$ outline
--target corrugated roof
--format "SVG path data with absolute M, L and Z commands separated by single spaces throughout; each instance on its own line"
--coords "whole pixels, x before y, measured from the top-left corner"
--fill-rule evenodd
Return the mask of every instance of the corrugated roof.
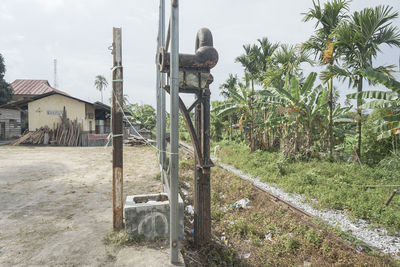
M 22 79 L 18 79 L 11 83 L 11 87 L 13 88 L 14 94 L 15 95 L 29 95 L 34 96 L 43 94 L 55 91 L 56 92 L 66 95 L 69 95 L 64 92 L 55 88 L 51 87 L 47 80 L 32 80 Z

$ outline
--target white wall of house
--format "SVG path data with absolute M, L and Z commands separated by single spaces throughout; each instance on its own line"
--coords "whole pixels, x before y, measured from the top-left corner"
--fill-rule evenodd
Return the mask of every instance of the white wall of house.
M 65 106 L 67 118 L 73 121 L 75 120 L 82 125 L 82 130 L 86 132 L 95 131 L 95 111 L 93 106 L 83 102 L 61 95 L 56 94 L 41 98 L 28 103 L 29 131 L 34 131 L 42 127 L 47 126 L 52 129 L 56 128 L 57 124 L 61 122 L 60 116 L 61 116 Z

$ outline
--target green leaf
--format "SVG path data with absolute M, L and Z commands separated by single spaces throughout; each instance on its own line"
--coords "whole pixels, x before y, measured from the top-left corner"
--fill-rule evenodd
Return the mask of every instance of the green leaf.
M 317 73 L 313 72 L 311 72 L 308 76 L 306 80 L 303 85 L 301 92 L 303 95 L 311 90 L 312 90 L 314 84 L 317 77 Z
M 367 69 L 365 70 L 361 70 L 361 73 L 370 80 L 380 83 L 387 87 L 387 88 L 392 90 L 398 93 L 400 93 L 400 82 L 386 75 L 381 72 L 374 71 L 373 69 Z
M 356 99 L 360 96 L 363 99 L 374 99 L 391 100 L 395 100 L 399 97 L 394 93 L 392 92 L 378 91 L 362 91 L 364 92 L 348 94 L 347 97 L 349 99 Z

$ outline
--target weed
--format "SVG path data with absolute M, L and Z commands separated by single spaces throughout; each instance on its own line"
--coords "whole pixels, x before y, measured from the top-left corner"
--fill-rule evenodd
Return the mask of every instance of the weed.
M 115 232 L 113 231 L 109 231 L 105 237 L 104 236 L 103 243 L 106 245 L 114 245 L 118 247 L 125 246 L 129 246 L 131 245 L 143 243 L 146 239 L 144 235 L 140 235 L 132 236 L 127 233 L 124 231 Z
M 360 168 L 358 164 L 337 161 L 333 162 L 314 159 L 307 161 L 286 161 L 279 152 L 257 151 L 249 154 L 249 148 L 245 145 L 223 141 L 217 144 L 221 147 L 219 155 L 223 162 L 234 166 L 269 184 L 275 184 L 288 192 L 301 193 L 306 201 L 317 200 L 312 202 L 313 206 L 319 208 L 330 208 L 348 211 L 351 216 L 370 220 L 373 223 L 383 225 L 390 231 L 400 231 L 400 198 L 395 198 L 388 207 L 383 207 L 385 201 L 393 189 L 381 187 L 367 189 L 366 185 L 386 185 L 399 183 L 398 168 L 391 168 L 392 164 L 382 164 L 374 167 L 366 166 Z M 238 188 L 230 184 L 229 193 L 234 191 Z
M 313 245 L 318 248 L 321 244 L 323 240 L 320 232 L 319 231 L 314 229 L 315 228 L 311 228 L 305 233 L 304 238 L 308 243 Z

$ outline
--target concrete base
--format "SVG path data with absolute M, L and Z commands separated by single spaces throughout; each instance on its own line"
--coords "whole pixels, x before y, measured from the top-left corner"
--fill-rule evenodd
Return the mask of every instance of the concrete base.
M 168 196 L 165 192 L 159 194 L 139 195 L 127 196 L 124 208 L 125 227 L 127 232 L 132 235 L 143 235 L 151 239 L 158 237 L 169 238 L 170 210 Z M 182 198 L 179 195 L 179 208 L 179 235 L 180 239 L 183 240 L 184 236 L 184 227 L 183 223 L 184 207 Z

